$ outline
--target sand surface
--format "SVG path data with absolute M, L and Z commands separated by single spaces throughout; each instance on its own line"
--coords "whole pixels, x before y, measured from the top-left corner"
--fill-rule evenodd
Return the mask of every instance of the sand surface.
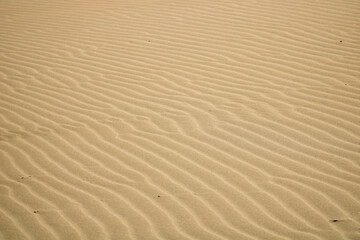
M 315 240 L 360 239 L 360 1 L 356 0 L 180 0 L 1 0 L 0 6 L 0 240 L 19 239 L 50 240 L 54 239 L 195 240 L 284 240 L 288 239 Z

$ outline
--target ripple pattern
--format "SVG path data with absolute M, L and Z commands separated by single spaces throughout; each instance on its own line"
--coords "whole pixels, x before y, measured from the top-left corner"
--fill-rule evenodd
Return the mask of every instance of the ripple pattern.
M 319 1 L 271 0 L 220 1 L 200 0 L 179 1 L 141 0 L 127 1 L 44 0 L 18 1 L 3 0 L 0 6 L 0 239 L 86 239 L 173 240 L 177 239 L 206 240 L 264 239 L 279 240 L 317 240 L 360 239 L 360 2 L 347 0 Z

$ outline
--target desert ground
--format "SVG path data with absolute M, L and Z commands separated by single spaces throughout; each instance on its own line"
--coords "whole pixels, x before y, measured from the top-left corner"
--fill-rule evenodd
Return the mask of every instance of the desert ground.
M 32 239 L 37 240 L 87 240 L 323 240 L 360 239 L 360 0 L 76 0 L 0 0 L 0 240 Z

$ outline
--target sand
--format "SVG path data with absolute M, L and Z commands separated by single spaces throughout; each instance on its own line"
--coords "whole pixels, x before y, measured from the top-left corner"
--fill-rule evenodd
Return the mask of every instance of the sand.
M 281 240 L 290 239 L 319 240 L 360 239 L 360 2 L 348 0 L 227 0 L 223 1 L 211 0 L 71 0 L 1 0 L 0 6 L 0 239 L 88 239 L 173 240 L 177 239 L 218 240 Z

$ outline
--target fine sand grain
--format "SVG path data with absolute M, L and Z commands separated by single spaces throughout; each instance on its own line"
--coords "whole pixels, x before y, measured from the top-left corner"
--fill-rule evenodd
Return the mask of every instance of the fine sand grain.
M 189 239 L 198 240 L 321 240 L 360 239 L 360 0 L 103 0 L 1 0 L 0 6 L 0 239 L 19 239 L 50 240 L 54 239 L 175 240 Z

